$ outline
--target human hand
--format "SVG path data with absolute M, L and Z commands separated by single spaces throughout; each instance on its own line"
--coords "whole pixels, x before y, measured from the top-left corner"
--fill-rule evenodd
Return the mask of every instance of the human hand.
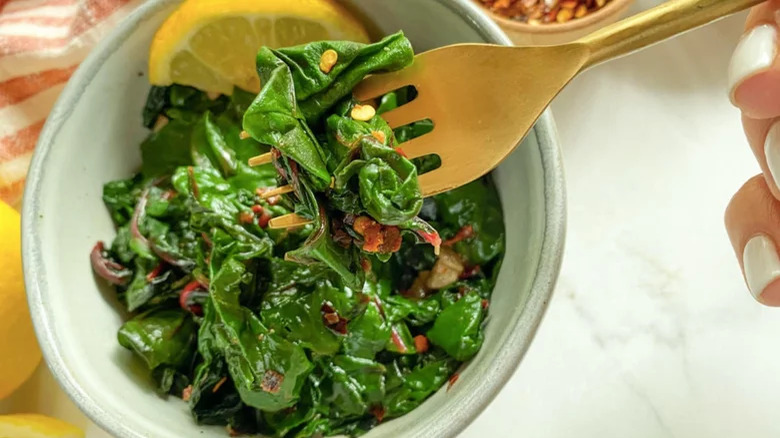
M 761 167 L 763 173 L 748 180 L 736 194 L 728 206 L 725 219 L 727 231 L 743 270 L 748 288 L 758 301 L 769 306 L 780 306 L 780 257 L 777 252 L 780 238 L 780 59 L 777 55 L 780 38 L 780 0 L 771 0 L 754 8 L 747 19 L 746 31 L 734 52 L 729 69 L 729 91 L 731 100 L 742 112 L 743 125 L 749 144 Z

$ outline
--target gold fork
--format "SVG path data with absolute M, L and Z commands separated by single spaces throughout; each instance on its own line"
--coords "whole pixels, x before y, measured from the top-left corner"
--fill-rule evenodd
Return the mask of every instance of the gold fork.
M 479 44 L 463 44 L 447 46 L 417 55 L 412 66 L 397 72 L 367 77 L 353 92 L 358 101 L 367 101 L 405 86 L 414 86 L 419 94 L 412 102 L 381 115 L 392 128 L 430 118 L 434 124 L 434 131 L 403 144 L 403 148 L 410 159 L 436 153 L 441 159 L 441 167 L 418 177 L 423 194 L 427 197 L 452 189 L 479 178 L 493 169 L 513 151 L 554 97 L 579 73 L 596 64 L 624 55 L 755 5 L 764 0 L 670 0 L 661 5 L 604 28 L 574 42 L 557 46 L 513 47 Z M 274 218 L 268 225 L 273 228 L 283 228 L 305 224 L 307 220 L 292 214 Z M 270 161 L 270 154 L 249 161 L 255 165 Z M 269 192 L 270 196 L 290 190 L 286 185 Z

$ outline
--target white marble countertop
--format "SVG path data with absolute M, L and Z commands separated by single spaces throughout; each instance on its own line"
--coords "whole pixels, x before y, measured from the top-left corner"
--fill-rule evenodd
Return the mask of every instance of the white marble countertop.
M 744 16 L 734 17 L 631 56 L 590 70 L 573 82 L 552 105 L 559 128 L 567 176 L 569 216 L 566 252 L 557 290 L 537 336 L 514 378 L 462 437 L 624 438 L 779 437 L 780 427 L 777 415 L 780 397 L 780 311 L 759 307 L 747 292 L 723 225 L 723 213 L 732 194 L 759 169 L 742 134 L 738 111 L 729 104 L 726 94 L 726 67 L 741 31 Z M 639 8 L 659 3 L 645 0 Z
M 462 437 L 619 438 L 780 437 L 777 408 L 780 404 L 780 311 L 759 307 L 746 291 L 722 224 L 724 207 L 739 185 L 759 170 L 741 134 L 738 113 L 726 99 L 726 66 L 741 30 L 742 17 L 736 17 L 594 69 L 576 79 L 553 104 L 564 151 L 569 197 L 569 223 L 566 255 L 557 291 L 532 347 L 509 384 Z M 44 369 L 6 405 L 18 410 L 35 409 L 85 425 L 85 420 L 67 400 Z M 635 9 L 655 5 L 658 1 L 640 0 Z M 90 427 L 89 438 L 106 436 Z

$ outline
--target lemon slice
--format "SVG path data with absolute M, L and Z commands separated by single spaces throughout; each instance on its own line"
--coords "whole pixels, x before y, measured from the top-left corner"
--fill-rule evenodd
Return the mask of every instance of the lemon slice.
M 149 71 L 150 82 L 154 85 L 169 85 L 173 83 L 192 86 L 207 92 L 231 94 L 234 85 L 251 92 L 260 92 L 260 83 L 255 68 L 255 59 L 258 49 L 263 46 L 274 48 L 292 46 L 319 40 L 345 40 L 368 42 L 369 38 L 364 27 L 340 5 L 332 0 L 187 0 L 167 18 L 156 34 L 150 48 Z
M 35 414 L 17 414 L 15 415 L 0 415 L 0 438 L 83 438 L 85 435 L 82 430 L 70 424 L 51 417 Z

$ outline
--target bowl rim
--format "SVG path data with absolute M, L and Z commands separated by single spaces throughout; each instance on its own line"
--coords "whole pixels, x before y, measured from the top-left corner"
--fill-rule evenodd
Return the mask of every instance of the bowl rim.
M 41 202 L 43 169 L 58 133 L 65 124 L 88 85 L 114 50 L 143 22 L 160 8 L 176 3 L 181 0 L 149 0 L 135 9 L 94 48 L 74 73 L 56 102 L 42 130 L 29 168 L 22 212 L 22 243 L 23 269 L 29 306 L 38 340 L 46 363 L 61 387 L 82 412 L 103 429 L 118 437 L 142 438 L 126 421 L 121 421 L 101 406 L 78 383 L 64 361 L 57 335 L 51 322 L 55 318 L 53 309 L 46 305 L 49 289 L 41 250 L 42 246 L 36 229 L 36 219 L 43 213 Z M 537 139 L 542 165 L 545 205 L 545 228 L 537 267 L 525 307 L 531 311 L 520 312 L 512 322 L 514 328 L 524 325 L 526 330 L 511 330 L 496 358 L 495 378 L 489 379 L 480 392 L 467 400 L 462 414 L 437 427 L 440 436 L 455 436 L 469 425 L 492 401 L 513 374 L 531 343 L 547 308 L 557 280 L 562 260 L 566 225 L 566 197 L 561 153 L 554 121 L 548 108 L 533 128 Z M 469 0 L 435 0 L 455 13 L 476 30 L 486 41 L 511 46 L 511 41 L 481 7 Z
M 605 6 L 590 14 L 578 19 L 573 19 L 564 23 L 552 23 L 537 25 L 532 25 L 506 17 L 494 12 L 481 4 L 480 0 L 471 0 L 475 3 L 489 16 L 495 21 L 501 25 L 513 31 L 534 34 L 551 34 L 564 33 L 589 27 L 616 14 L 620 13 L 631 5 L 636 0 L 610 0 Z

